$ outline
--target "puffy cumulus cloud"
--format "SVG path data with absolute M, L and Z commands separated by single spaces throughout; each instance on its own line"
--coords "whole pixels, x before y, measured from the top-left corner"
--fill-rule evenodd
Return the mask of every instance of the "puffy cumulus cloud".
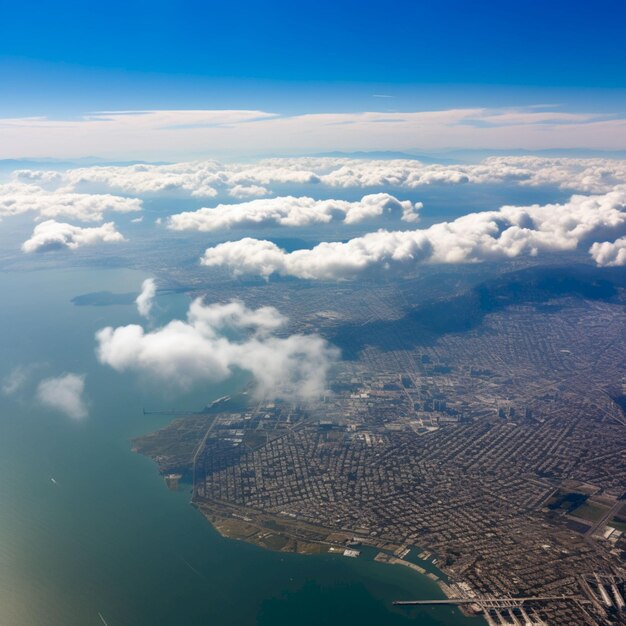
M 207 305 L 199 298 L 190 305 L 186 321 L 175 320 L 162 327 L 148 332 L 138 325 L 104 328 L 96 333 L 98 360 L 118 371 L 136 370 L 185 388 L 198 381 L 221 381 L 230 376 L 234 369 L 246 370 L 254 376 L 257 396 L 309 400 L 324 392 L 328 369 L 338 357 L 338 351 L 317 335 L 276 336 L 276 331 L 285 326 L 286 320 L 273 306 L 250 309 L 240 302 Z
M 40 382 L 37 389 L 37 397 L 40 403 L 56 410 L 72 418 L 77 419 L 86 417 L 88 413 L 86 403 L 84 396 L 85 376 L 69 373 L 59 377 L 46 379 Z
M 589 251 L 592 257 L 599 266 L 622 266 L 626 265 L 626 237 L 622 237 L 612 242 L 595 242 L 591 247 Z
M 413 189 L 431 185 L 486 184 L 515 184 L 523 186 L 550 186 L 588 193 L 605 193 L 617 185 L 626 183 L 626 160 L 599 158 L 582 159 L 576 158 L 549 158 L 529 156 L 525 157 L 491 157 L 475 164 L 426 164 L 418 160 L 408 159 L 395 159 L 389 160 L 324 157 L 320 158 L 311 157 L 263 160 L 264 167 L 283 170 L 288 162 L 290 170 L 311 174 L 318 183 L 331 187 L 353 188 L 390 187 Z
M 15 180 L 55 190 L 59 193 L 112 191 L 140 195 L 183 195 L 202 198 L 224 193 L 239 199 L 268 196 L 273 185 L 312 186 L 319 185 L 344 188 L 374 188 L 387 187 L 413 189 L 431 185 L 486 184 L 513 184 L 525 186 L 549 186 L 587 193 L 605 193 L 617 185 L 626 183 L 626 160 L 598 158 L 597 159 L 527 157 L 492 157 L 475 164 L 428 164 L 412 159 L 395 159 L 389 160 L 328 157 L 273 158 L 251 163 L 220 163 L 216 161 L 201 161 L 160 165 L 140 164 L 125 166 L 99 166 L 56 172 L 29 170 L 19 170 L 14 173 Z
M 298 185 L 316 184 L 320 182 L 320 177 L 318 173 L 310 169 L 307 162 L 303 163 L 301 159 L 270 159 L 251 164 L 232 164 L 224 169 L 224 180 L 230 185 L 270 185 L 275 184 Z
M 237 241 L 223 243 L 207 249 L 200 261 L 208 267 L 226 266 L 236 273 L 256 274 L 267 277 L 274 273 L 306 279 L 338 279 L 349 278 L 369 270 L 422 262 L 441 263 L 463 263 L 516 257 L 523 254 L 535 255 L 540 252 L 574 250 L 580 245 L 588 245 L 599 239 L 623 234 L 626 229 L 626 185 L 606 194 L 589 196 L 575 195 L 567 203 L 525 206 L 505 206 L 498 210 L 465 215 L 451 222 L 443 222 L 421 230 L 391 232 L 383 230 L 344 242 L 322 243 L 311 249 L 298 250 L 288 253 L 271 242 L 248 238 Z
M 289 254 L 272 242 L 248 238 L 233 242 L 226 242 L 207 249 L 201 261 L 204 266 L 227 266 L 236 274 L 255 274 L 267 277 L 274 273 L 306 279 L 332 280 L 352 277 L 376 265 L 386 266 L 391 263 L 425 260 L 432 254 L 430 241 L 419 232 L 398 232 L 381 231 L 352 239 L 345 243 L 333 242 L 324 242 L 310 250 L 298 250 Z
M 142 201 L 136 198 L 128 198 L 107 194 L 90 194 L 70 192 L 60 190 L 48 191 L 37 185 L 14 181 L 4 184 L 0 184 L 0 216 L 10 216 L 28 212 L 33 212 L 44 218 L 54 218 L 62 216 L 83 221 L 101 221 L 104 213 L 108 211 L 123 213 L 141 211 Z
M 606 159 L 542 158 L 530 157 L 490 157 L 477 164 L 424 164 L 418 161 L 404 159 L 385 161 L 351 160 L 337 161 L 336 166 L 320 177 L 321 183 L 329 186 L 346 187 L 373 187 L 388 186 L 414 189 L 429 185 L 484 184 L 517 184 L 523 186 L 549 186 L 589 193 L 605 193 L 617 185 L 626 183 L 626 160 Z
M 75 249 L 82 246 L 100 243 L 111 243 L 124 241 L 124 237 L 117 231 L 113 222 L 109 222 L 96 227 L 82 227 L 60 222 L 53 220 L 47 220 L 36 226 L 31 237 L 22 244 L 22 251 L 27 253 L 47 251 L 66 248 Z
M 267 199 L 260 199 L 234 204 L 221 204 L 211 208 L 204 208 L 191 212 L 185 212 L 171 216 L 168 222 L 168 227 L 173 230 L 185 230 L 212 231 L 239 226 L 278 225 L 292 227 L 331 222 L 336 217 L 341 217 L 347 225 L 388 214 L 398 214 L 403 221 L 414 222 L 419 220 L 418 211 L 422 206 L 421 202 L 414 204 L 410 201 L 401 201 L 386 193 L 365 195 L 360 201 L 352 202 L 341 200 L 316 200 L 310 197 L 296 197 L 290 196 Z
M 252 197 L 261 197 L 269 195 L 270 191 L 264 187 L 257 185 L 243 185 L 237 184 L 228 191 L 229 195 L 233 197 L 238 199 Z
M 215 161 L 170 164 L 166 165 L 136 164 L 125 166 L 96 166 L 72 169 L 60 173 L 34 170 L 18 170 L 13 174 L 17 180 L 52 186 L 67 190 L 108 190 L 139 195 L 168 194 L 180 194 L 202 197 L 212 197 L 218 194 L 213 184 L 220 184 L 220 172 L 223 166 Z
M 142 284 L 142 288 L 140 293 L 137 297 L 135 301 L 139 314 L 144 317 L 149 317 L 150 313 L 152 309 L 156 292 L 156 283 L 154 279 L 145 279 Z
M 141 195 L 178 195 L 205 198 L 215 197 L 220 191 L 226 191 L 233 197 L 265 196 L 269 193 L 265 186 L 275 183 L 300 185 L 319 182 L 319 177 L 313 172 L 304 170 L 297 164 L 266 164 L 262 162 L 254 164 L 238 163 L 224 164 L 211 160 L 158 165 L 144 163 L 125 166 L 96 166 L 71 169 L 61 172 L 34 170 L 18 170 L 13 173 L 15 180 L 64 191 L 86 191 L 93 192 L 110 191 Z
M 474 174 L 470 174 L 467 167 L 461 166 L 447 166 L 436 164 L 430 164 L 426 165 L 417 160 L 401 159 L 387 161 L 351 160 L 339 161 L 333 169 L 321 177 L 321 182 L 331 187 L 395 187 L 413 189 L 430 184 L 458 184 L 472 182 L 488 182 L 484 175 L 480 177 Z
M 494 172 L 502 171 L 518 177 L 521 185 L 540 186 L 553 186 L 558 188 L 575 190 L 580 192 L 601 194 L 609 191 L 619 185 L 626 183 L 626 160 L 622 159 L 594 158 L 548 158 L 532 156 L 523 157 L 491 157 L 484 160 L 482 166 L 486 168 L 493 168 Z

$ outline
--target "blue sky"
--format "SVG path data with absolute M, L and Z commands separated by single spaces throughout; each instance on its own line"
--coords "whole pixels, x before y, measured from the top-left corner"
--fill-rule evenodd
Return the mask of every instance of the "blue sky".
M 589 112 L 623 116 L 626 105 L 626 56 L 623 35 L 626 6 L 620 1 L 482 2 L 447 0 L 437 2 L 360 0 L 302 2 L 268 1 L 219 2 L 188 0 L 81 2 L 24 1 L 17 3 L 3 2 L 0 26 L 0 117 L 46 116 L 65 120 L 94 111 L 208 109 L 245 109 L 290 115 L 321 112 L 418 111 L 481 107 L 500 108 L 556 105 L 561 112 Z
M 399 93 L 419 92 L 418 86 L 431 86 L 434 93 L 451 93 L 440 87 L 456 85 L 471 98 L 472 87 L 483 87 L 491 93 L 500 87 L 502 99 L 506 101 L 508 88 L 516 85 L 553 94 L 555 88 L 566 88 L 571 98 L 576 90 L 626 88 L 626 56 L 623 34 L 626 6 L 620 1 L 482 2 L 447 0 L 437 2 L 360 0 L 289 2 L 275 0 L 230 2 L 177 0 L 85 2 L 25 1 L 17 3 L 4 2 L 0 30 L 0 54 L 9 103 L 26 103 L 37 94 L 37 82 L 56 98 L 66 98 L 69 109 L 74 95 L 79 101 L 104 96 L 109 103 L 139 100 L 134 81 L 147 88 L 146 104 L 159 99 L 158 84 L 182 88 L 181 99 L 192 98 L 191 87 L 195 85 L 207 97 L 213 86 L 232 91 L 233 101 L 241 101 L 247 90 L 269 97 L 260 83 L 268 80 L 267 91 L 278 90 L 283 98 L 290 89 L 297 100 L 296 88 L 312 83 L 348 97 L 352 85 L 357 99 L 366 85 L 397 87 Z M 154 105 L 171 104 L 173 99 L 169 93 Z

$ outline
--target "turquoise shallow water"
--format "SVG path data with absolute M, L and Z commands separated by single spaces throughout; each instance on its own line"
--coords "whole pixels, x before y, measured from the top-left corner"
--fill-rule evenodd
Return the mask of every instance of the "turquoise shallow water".
M 58 270 L 0 273 L 0 378 L 19 365 L 31 372 L 23 388 L 13 396 L 0 396 L 0 626 L 166 625 L 265 626 L 345 625 L 386 626 L 417 624 L 421 626 L 477 624 L 449 608 L 405 611 L 391 607 L 391 599 L 441 596 L 434 582 L 400 567 L 379 564 L 370 560 L 328 556 L 309 557 L 271 552 L 220 537 L 188 503 L 189 493 L 167 491 L 152 461 L 130 452 L 129 437 L 163 426 L 168 419 L 142 415 L 142 406 L 195 408 L 236 389 L 240 381 L 181 392 L 164 390 L 134 375 L 123 376 L 96 363 L 93 333 L 103 326 L 140 322 L 132 305 L 76 307 L 70 301 L 75 295 L 104 290 L 119 292 L 137 291 L 145 275 L 129 270 Z M 34 390 L 41 379 L 69 372 L 85 374 L 90 416 L 76 421 L 38 404 Z M 181 295 L 159 299 L 161 318 L 184 313 L 187 302 Z

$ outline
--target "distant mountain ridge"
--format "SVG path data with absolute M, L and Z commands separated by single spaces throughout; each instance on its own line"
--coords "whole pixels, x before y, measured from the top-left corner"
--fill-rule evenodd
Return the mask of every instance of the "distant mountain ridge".
M 626 302 L 626 267 L 600 268 L 584 265 L 563 267 L 533 267 L 506 273 L 485 281 L 461 294 L 428 302 L 408 311 L 403 318 L 393 321 L 377 321 L 357 327 L 344 326 L 330 339 L 343 349 L 345 357 L 352 358 L 367 345 L 374 345 L 383 349 L 393 349 L 432 344 L 438 337 L 450 333 L 466 332 L 479 326 L 487 314 L 501 311 L 510 306 L 529 304 L 546 311 L 559 310 L 546 304 L 551 300 L 558 298 L 573 297 L 614 302 Z

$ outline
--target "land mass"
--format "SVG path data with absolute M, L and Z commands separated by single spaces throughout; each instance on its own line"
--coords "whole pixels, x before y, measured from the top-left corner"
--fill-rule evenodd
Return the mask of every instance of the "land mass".
M 553 598 L 533 606 L 537 620 L 559 625 L 626 623 L 623 607 L 626 512 L 626 422 L 622 400 L 626 393 L 626 318 L 624 273 L 575 268 L 532 268 L 503 274 L 450 297 L 421 302 L 398 314 L 350 328 L 345 311 L 319 306 L 316 323 L 327 323 L 326 332 L 349 346 L 350 359 L 342 361 L 332 379 L 332 390 L 322 402 L 309 405 L 265 401 L 214 413 L 183 416 L 158 432 L 133 440 L 136 450 L 155 459 L 165 476 L 179 476 L 192 485 L 192 502 L 222 534 L 273 549 L 309 553 L 369 545 L 381 550 L 380 561 L 409 564 L 402 556 L 413 548 L 428 549 L 446 580 L 443 591 L 456 598 L 475 599 L 475 607 L 491 619 L 508 619 L 507 605 L 485 606 L 488 598 L 525 597 Z M 380 293 L 363 294 L 365 305 L 377 306 Z

